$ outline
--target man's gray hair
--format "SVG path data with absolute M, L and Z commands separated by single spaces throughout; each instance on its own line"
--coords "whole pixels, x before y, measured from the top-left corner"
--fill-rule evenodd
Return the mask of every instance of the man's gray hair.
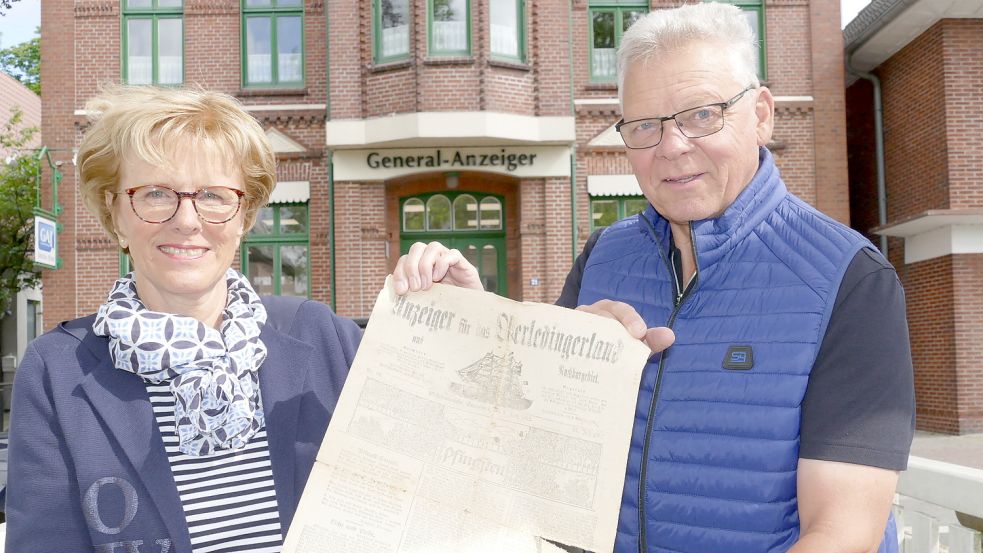
M 731 53 L 730 59 L 734 65 L 732 69 L 736 79 L 750 85 L 760 85 L 757 75 L 756 37 L 742 10 L 734 5 L 711 2 L 704 2 L 671 9 L 657 9 L 637 20 L 624 34 L 618 52 L 618 80 L 619 100 L 623 101 L 623 89 L 626 70 L 633 64 L 647 61 L 651 58 L 663 55 L 696 42 L 718 42 Z

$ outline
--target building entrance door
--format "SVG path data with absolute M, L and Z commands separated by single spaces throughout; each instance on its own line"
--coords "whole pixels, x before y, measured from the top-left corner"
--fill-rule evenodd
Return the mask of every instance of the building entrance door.
M 505 230 L 503 202 L 500 196 L 476 192 L 441 192 L 422 194 L 400 198 L 401 229 L 400 240 L 401 253 L 405 254 L 413 243 L 437 241 L 450 248 L 457 248 L 477 268 L 485 290 L 507 297 Z

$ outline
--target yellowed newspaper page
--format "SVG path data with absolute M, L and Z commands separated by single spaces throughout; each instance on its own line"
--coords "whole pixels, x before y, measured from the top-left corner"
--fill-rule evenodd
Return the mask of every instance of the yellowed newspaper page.
M 550 305 L 515 302 L 489 293 L 437 284 L 430 290 L 398 297 L 387 281 L 376 304 L 284 545 L 285 553 L 515 553 L 556 551 L 545 539 L 602 553 L 613 549 L 637 392 L 648 349 L 613 320 Z

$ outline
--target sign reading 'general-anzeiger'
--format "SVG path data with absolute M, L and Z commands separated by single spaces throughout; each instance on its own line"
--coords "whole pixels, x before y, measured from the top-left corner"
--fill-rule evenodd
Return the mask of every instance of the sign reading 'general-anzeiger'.
M 491 172 L 519 177 L 543 177 L 570 176 L 570 148 L 563 146 L 536 146 L 531 147 L 422 148 L 361 150 L 338 150 L 333 153 L 334 175 L 335 180 L 383 180 L 410 174 L 440 171 L 476 171 Z
M 500 167 L 512 172 L 521 167 L 533 165 L 538 154 L 534 153 L 511 153 L 503 148 L 497 153 L 464 153 L 460 150 L 453 150 L 453 154 L 448 153 L 445 158 L 444 150 L 436 149 L 432 154 L 404 155 L 389 155 L 375 151 L 369 153 L 366 158 L 367 167 L 374 169 L 383 168 L 412 168 L 416 167 L 439 168 L 447 167 L 458 168 L 491 168 Z

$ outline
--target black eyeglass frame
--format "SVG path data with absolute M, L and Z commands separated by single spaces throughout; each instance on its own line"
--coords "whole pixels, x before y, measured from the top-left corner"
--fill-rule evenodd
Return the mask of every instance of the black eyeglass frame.
M 145 185 L 126 189 L 121 192 L 112 192 L 114 196 L 122 194 L 126 194 L 129 198 L 129 202 L 134 214 L 142 221 L 152 224 L 162 224 L 168 222 L 175 216 L 180 208 L 181 201 L 186 198 L 190 199 L 197 215 L 204 222 L 211 224 L 223 224 L 231 220 L 238 214 L 241 209 L 242 199 L 246 194 L 243 190 L 222 186 L 211 186 L 199 189 L 193 192 L 180 192 L 163 185 Z M 172 214 L 162 221 L 150 221 L 142 217 L 138 212 L 134 204 L 133 196 L 139 190 L 148 187 L 160 188 L 168 190 L 173 193 L 178 197 L 178 201 Z M 206 190 L 217 188 L 228 190 L 236 194 L 237 198 L 236 210 L 227 218 L 221 221 L 212 221 L 205 218 L 200 212 L 197 207 L 197 195 Z
M 726 110 L 732 107 L 748 92 L 757 88 L 759 85 L 749 85 L 733 97 L 727 101 L 707 104 L 685 109 L 669 116 L 659 117 L 649 117 L 626 121 L 622 118 L 615 126 L 615 130 L 620 134 L 626 147 L 630 149 L 646 149 L 656 147 L 661 143 L 665 136 L 664 125 L 666 121 L 672 120 L 683 135 L 689 138 L 700 138 L 714 134 L 723 129 L 723 123 Z M 676 117 L 680 114 L 709 107 L 721 107 L 721 124 L 720 128 L 707 134 L 696 136 L 691 136 L 680 126 Z M 641 121 L 658 121 L 660 124 L 660 133 L 659 140 L 654 144 L 647 146 L 636 147 L 630 146 L 621 131 L 622 126 L 632 123 L 640 122 Z

